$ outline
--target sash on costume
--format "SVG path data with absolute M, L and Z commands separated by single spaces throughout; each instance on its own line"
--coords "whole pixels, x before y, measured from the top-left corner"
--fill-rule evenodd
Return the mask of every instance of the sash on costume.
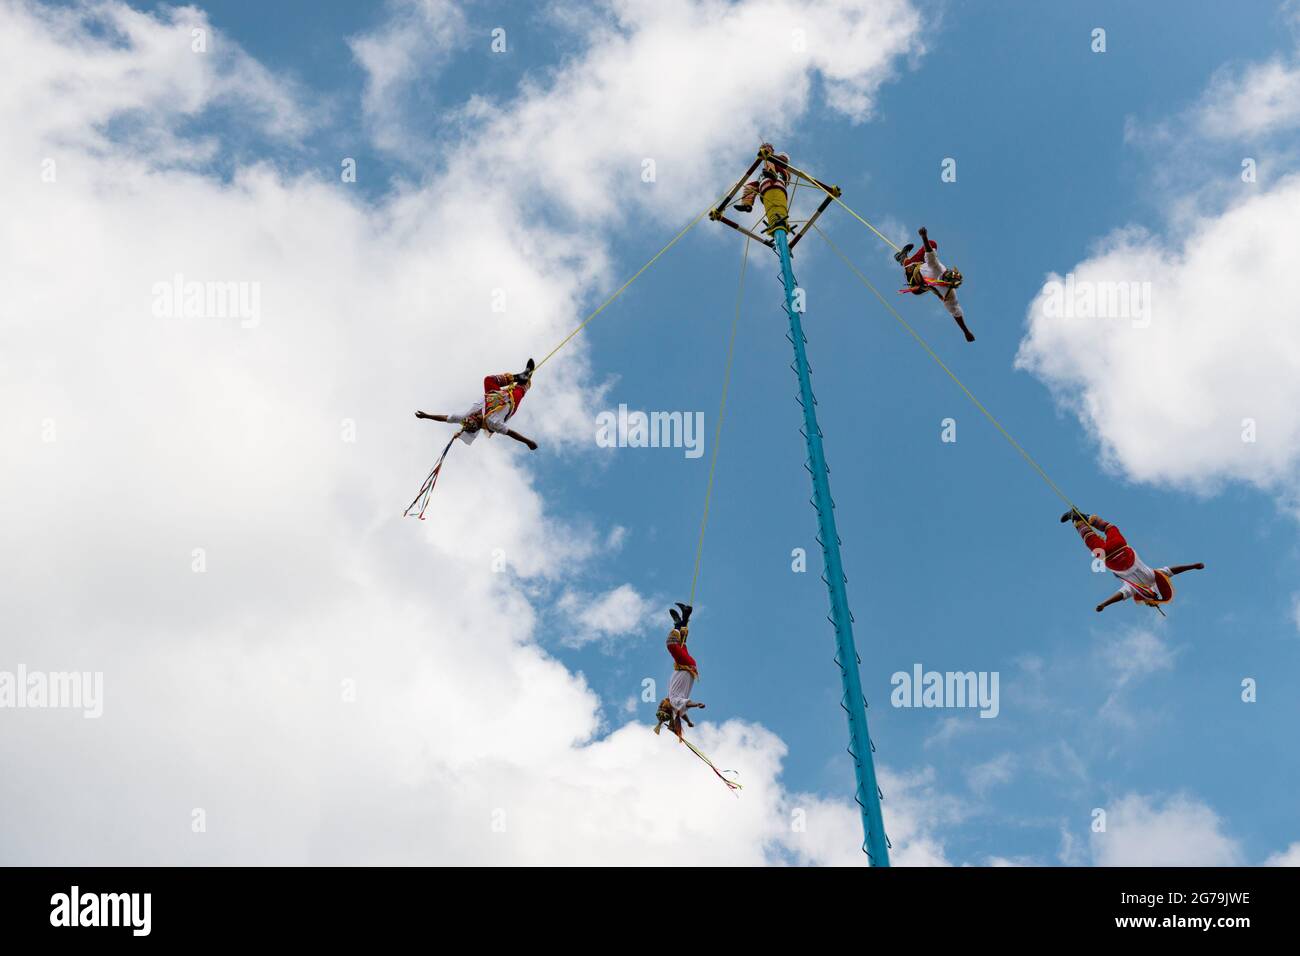
M 1127 582 L 1135 590 L 1137 599 L 1142 603 L 1152 607 L 1172 601 L 1174 594 L 1174 587 L 1170 576 L 1158 570 L 1152 570 L 1157 580 L 1157 590 L 1153 590 L 1131 582 Z

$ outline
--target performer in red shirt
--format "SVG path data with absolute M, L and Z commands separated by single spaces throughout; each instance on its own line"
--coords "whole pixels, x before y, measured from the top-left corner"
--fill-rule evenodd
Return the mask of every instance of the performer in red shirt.
M 657 735 L 665 723 L 677 737 L 682 737 L 682 721 L 693 727 L 688 715 L 689 708 L 704 708 L 704 703 L 692 701 L 690 697 L 694 682 L 699 676 L 697 663 L 686 647 L 689 620 L 693 607 L 677 602 L 677 608 L 669 609 L 674 625 L 667 638 L 666 646 L 674 663 L 667 696 L 659 703 L 656 715 L 658 722 L 654 730 Z
M 1144 563 L 1117 526 L 1102 519 L 1096 515 L 1086 516 L 1072 509 L 1061 516 L 1061 523 L 1072 521 L 1090 552 L 1103 560 L 1107 569 L 1124 582 L 1120 590 L 1095 608 L 1098 612 L 1115 603 L 1131 598 L 1136 602 L 1154 607 L 1170 602 L 1175 594 L 1171 577 L 1188 571 L 1205 569 L 1203 563 L 1157 568 L 1153 569 Z
M 457 437 L 471 445 L 481 431 L 504 434 L 534 450 L 538 447 L 536 442 L 509 428 L 506 424 L 514 415 L 530 387 L 535 364 L 530 357 L 524 371 L 519 373 L 504 373 L 486 376 L 483 382 L 484 398 L 461 415 L 447 414 L 433 414 L 417 410 L 414 415 L 419 419 L 458 424 L 461 428 L 447 443 L 415 498 L 405 511 L 404 516 L 414 514 L 422 520 L 446 457 Z
M 462 425 L 457 437 L 470 445 L 481 431 L 504 434 L 524 444 L 532 450 L 538 449 L 536 442 L 506 427 L 505 423 L 514 415 L 530 387 L 535 364 L 530 357 L 524 371 L 519 373 L 504 373 L 486 376 L 483 384 L 484 396 L 481 402 L 471 407 L 462 415 L 446 415 L 415 411 L 416 418 Z
M 936 256 L 937 243 L 929 238 L 926 228 L 922 226 L 918 231 L 923 246 L 913 255 L 908 255 L 914 247 L 910 242 L 897 252 L 894 258 L 903 267 L 908 287 L 898 291 L 918 295 L 933 291 L 962 331 L 967 342 L 973 342 L 975 338 L 964 322 L 964 313 L 957 299 L 955 290 L 962 284 L 963 278 L 958 270 L 946 267 Z

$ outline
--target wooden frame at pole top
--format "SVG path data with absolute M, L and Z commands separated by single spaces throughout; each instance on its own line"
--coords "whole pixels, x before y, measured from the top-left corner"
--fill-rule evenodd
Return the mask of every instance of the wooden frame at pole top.
M 756 241 L 775 249 L 773 240 L 758 234 L 726 216 L 725 211 L 735 197 L 762 162 L 768 160 L 823 191 L 826 195 L 811 217 L 798 228 L 786 227 L 790 235 L 788 246 L 792 250 L 815 222 L 835 199 L 841 196 L 842 192 L 838 186 L 827 184 L 817 179 L 800 173 L 786 162 L 777 157 L 770 148 L 764 147 L 758 151 L 756 158 L 715 208 L 711 209 L 708 215 L 710 220 L 719 222 Z

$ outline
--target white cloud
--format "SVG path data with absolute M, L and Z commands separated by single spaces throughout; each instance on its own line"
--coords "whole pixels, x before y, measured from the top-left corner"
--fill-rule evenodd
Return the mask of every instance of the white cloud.
M 1131 628 L 1109 636 L 1101 646 L 1101 657 L 1113 676 L 1117 689 L 1123 688 L 1152 674 L 1173 668 L 1176 654 L 1162 638 L 1150 631 L 1142 629 Z
M 1177 653 L 1163 639 L 1151 631 L 1135 628 L 1129 628 L 1107 636 L 1099 648 L 1098 654 L 1112 681 L 1112 687 L 1100 711 L 1101 716 L 1112 723 L 1127 727 L 1136 726 L 1136 718 L 1129 712 L 1128 703 L 1134 685 L 1156 673 L 1173 669 Z
M 1013 778 L 1017 762 L 1014 754 L 1004 753 L 995 758 L 971 767 L 967 772 L 967 781 L 972 791 L 979 795 L 983 795 L 996 786 L 1007 783 Z
M 1300 842 L 1296 842 L 1289 845 L 1286 850 L 1272 854 L 1264 862 L 1264 866 L 1295 867 L 1300 867 Z
M 950 866 L 939 831 L 942 826 L 963 820 L 963 811 L 959 802 L 937 790 L 931 768 L 913 774 L 898 774 L 878 765 L 878 779 L 886 797 L 884 808 L 887 835 L 891 841 L 890 861 L 893 866 Z M 828 800 L 807 794 L 792 794 L 786 809 L 788 822 L 780 840 L 794 863 L 802 865 L 866 866 L 868 858 L 861 852 L 862 832 L 857 804 L 838 800 Z M 795 828 L 795 819 L 800 819 L 803 829 Z
M 526 193 L 567 203 L 592 198 L 590 217 L 638 188 L 616 171 L 652 149 L 679 190 L 656 195 L 673 216 L 757 138 L 751 104 L 771 94 L 792 124 L 805 104 L 813 69 L 823 69 L 840 106 L 860 116 L 898 53 L 916 50 L 917 16 L 900 4 L 816 3 L 806 16 L 824 45 L 840 29 L 859 39 L 853 63 L 824 52 L 749 67 L 766 29 L 788 29 L 790 6 L 758 2 L 620 7 L 621 27 L 487 119 L 484 135 L 447 147 L 449 175 L 367 205 L 343 184 L 239 163 L 227 180 L 194 166 L 221 144 L 187 136 L 181 128 L 214 107 L 240 103 L 230 120 L 269 135 L 302 130 L 309 114 L 292 89 L 219 35 L 208 61 L 189 52 L 191 8 L 147 15 L 110 2 L 75 8 L 0 5 L 0 179 L 3 355 L 0 382 L 0 524 L 16 546 L 0 551 L 7 663 L 105 672 L 104 718 L 45 711 L 16 712 L 0 742 L 6 780 L 41 780 L 41 786 L 0 786 L 10 863 L 762 863 L 787 857 L 781 740 L 742 720 L 700 724 L 698 742 L 718 763 L 739 769 L 747 790 L 736 800 L 686 750 L 634 723 L 603 733 L 596 695 L 535 642 L 535 583 L 578 578 L 604 537 L 555 518 L 533 486 L 528 451 L 499 438 L 454 447 L 424 524 L 398 517 L 449 430 L 411 418 L 411 409 L 460 410 L 474 398 L 480 376 L 540 355 L 571 328 L 582 303 L 611 282 L 605 249 L 588 235 L 579 260 L 561 227 L 531 218 Z M 589 434 L 586 354 L 581 339 L 545 370 L 518 419 L 549 450 Z M 192 280 L 258 284 L 260 322 L 156 316 L 153 289 L 179 273 Z M 885 810 L 905 858 L 940 863 L 943 848 L 902 788 Z M 467 334 L 500 287 L 511 303 L 488 334 Z M 475 170 L 516 182 L 532 169 L 529 190 L 482 192 Z M 744 64 L 707 96 L 720 65 L 691 53 L 709 48 Z M 804 847 L 802 861 L 831 862 L 832 848 Z M 108 125 L 127 116 L 139 134 L 123 140 Z M 57 181 L 40 181 L 43 158 L 57 159 Z M 191 832 L 193 809 L 206 812 L 206 832 Z M 437 241 L 455 223 L 457 243 Z
M 444 69 L 457 46 L 465 42 L 466 18 L 458 5 L 450 0 L 388 0 L 388 19 L 377 29 L 349 39 L 352 54 L 368 76 L 361 103 L 374 144 L 384 151 L 406 153 L 409 160 L 426 159 L 430 138 L 425 130 L 434 105 L 415 96 L 412 88 L 417 85 L 427 87 L 430 79 Z
M 1082 756 L 1065 740 L 1059 740 L 1052 745 L 1043 749 L 1036 755 L 1035 766 L 1039 773 L 1065 782 L 1071 785 L 1076 785 L 1085 781 L 1088 776 L 1088 767 Z
M 1239 72 L 1224 69 L 1217 72 L 1198 109 L 1199 131 L 1205 136 L 1217 139 L 1237 139 L 1263 136 L 1300 126 L 1300 66 L 1293 61 L 1275 58 L 1263 63 L 1251 64 Z
M 1106 832 L 1090 834 L 1090 847 L 1094 864 L 1101 866 L 1233 866 L 1242 864 L 1242 853 L 1238 841 L 1223 832 L 1223 821 L 1205 804 L 1186 795 L 1179 794 L 1163 799 L 1131 792 L 1107 806 Z
M 585 16 L 591 51 L 560 68 L 549 85 L 532 87 L 506 108 L 480 102 L 476 107 L 475 147 L 467 150 L 451 173 L 544 187 L 545 196 L 582 221 L 608 223 L 630 205 L 644 222 L 646 215 L 675 221 L 718 197 L 763 138 L 787 134 L 808 105 L 814 78 L 820 78 L 831 106 L 856 121 L 870 117 L 877 88 L 895 72 L 897 59 L 923 51 L 921 15 L 907 0 L 821 0 L 809 3 L 775 0 L 730 3 L 719 0 L 663 0 L 654 4 L 611 0 L 607 17 Z M 643 161 L 655 161 L 656 181 L 642 182 Z M 761 51 L 762 69 L 754 69 L 755 51 Z M 803 48 L 796 41 L 795 30 L 802 31 Z
M 1222 213 L 1200 216 L 1183 236 L 1164 240 L 1133 230 L 1119 230 L 1100 244 L 1098 251 L 1072 269 L 1076 289 L 1118 282 L 1150 283 L 1149 320 L 1142 318 L 1070 318 L 1053 315 L 1053 297 L 1045 291 L 1029 307 L 1027 335 L 1020 347 L 1016 365 L 1038 375 L 1099 442 L 1106 465 L 1134 480 L 1210 492 L 1226 481 L 1246 482 L 1290 498 L 1296 494 L 1300 439 L 1300 329 L 1284 287 L 1264 277 L 1285 276 L 1300 254 L 1300 234 L 1293 227 L 1300 210 L 1300 177 L 1290 176 L 1271 187 L 1253 186 L 1247 197 Z
M 22 143 L 43 142 L 47 155 L 56 157 L 68 148 L 122 161 L 124 154 L 145 158 L 154 166 L 167 162 L 187 163 L 210 159 L 217 148 L 213 140 L 186 138 L 176 133 L 176 124 L 213 106 L 235 106 L 244 122 L 265 135 L 294 138 L 308 131 L 317 113 L 299 100 L 286 77 L 276 76 L 217 31 L 202 11 L 192 6 L 165 8 L 152 16 L 119 3 L 90 2 L 65 9 L 19 2 L 7 4 L 2 15 L 7 29 L 0 36 L 0 61 L 8 67 L 0 94 L 0 124 L 20 132 Z M 110 142 L 106 127 L 112 120 L 130 135 Z M 195 52 L 195 30 L 203 31 L 207 51 Z
M 557 605 L 567 623 L 560 641 L 566 646 L 577 647 L 603 639 L 642 633 L 649 623 L 649 619 L 658 609 L 658 604 L 643 596 L 631 584 L 623 584 L 601 595 L 583 596 L 570 591 L 561 596 Z
M 928 736 L 927 736 L 922 745 L 927 748 L 937 745 L 946 745 L 960 736 L 968 734 L 977 727 L 975 720 L 965 719 L 958 717 L 946 717 L 941 719 L 937 730 Z
M 1067 826 L 1063 824 L 1060 828 L 1060 844 L 1057 856 L 1058 861 L 1065 866 L 1079 866 L 1086 865 L 1085 851 L 1081 841 L 1073 834 Z

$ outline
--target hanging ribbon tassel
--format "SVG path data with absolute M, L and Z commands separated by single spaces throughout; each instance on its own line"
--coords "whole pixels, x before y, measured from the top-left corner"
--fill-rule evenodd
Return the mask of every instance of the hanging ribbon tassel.
M 404 512 L 404 516 L 409 516 L 414 508 L 419 504 L 419 510 L 416 516 L 423 521 L 431 493 L 435 485 L 444 461 L 452 445 L 461 432 L 458 431 L 444 448 L 433 468 L 425 480 L 419 492 L 416 497 Z
M 726 786 L 732 791 L 743 789 L 742 785 L 738 782 L 728 778 L 724 774 L 734 774 L 738 771 L 731 770 L 723 771 L 719 771 L 709 758 L 683 737 L 678 737 L 679 741 L 684 744 L 711 769 Z

